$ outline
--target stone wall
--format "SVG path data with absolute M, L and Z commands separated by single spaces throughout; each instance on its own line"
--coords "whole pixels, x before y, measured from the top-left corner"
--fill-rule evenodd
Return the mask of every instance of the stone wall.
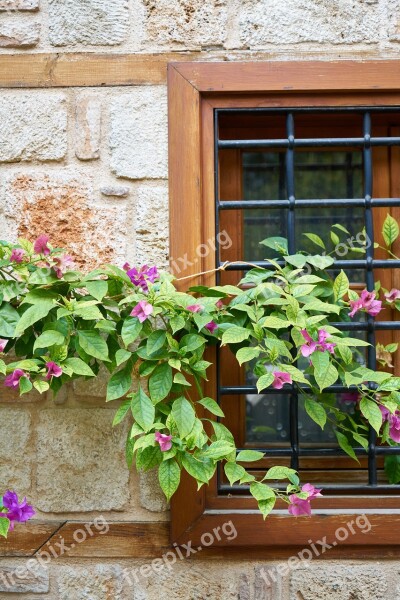
M 33 238 L 46 231 L 56 244 L 67 247 L 84 268 L 107 260 L 166 265 L 168 258 L 167 120 L 166 88 L 164 84 L 125 87 L 30 90 L 2 90 L 0 97 L 0 200 L 1 238 L 13 240 L 20 236 Z M 0 0 L 0 55 L 67 52 L 160 53 L 193 51 L 197 60 L 358 59 L 398 58 L 400 37 L 400 0 L 190 0 Z M 122 428 L 111 431 L 113 406 L 104 402 L 104 377 L 94 383 L 73 385 L 56 399 L 31 395 L 20 400 L 0 389 L 0 418 L 7 435 L 0 438 L 0 483 L 26 493 L 38 509 L 40 519 L 86 521 L 101 514 L 109 521 L 167 521 L 167 508 L 152 475 L 128 473 L 124 461 Z M 11 587 L 2 587 L 2 576 L 27 563 L 25 558 L 0 559 L 0 598 L 87 600 L 117 599 L 154 600 L 162 594 L 172 599 L 309 600 L 372 600 L 400 598 L 399 562 L 348 562 L 326 561 L 285 574 L 284 564 L 228 560 L 179 561 L 174 568 L 130 583 L 123 570 L 140 569 L 142 562 L 126 560 L 56 559 L 26 579 L 15 578 Z M 276 577 L 268 584 L 261 574 L 274 566 Z

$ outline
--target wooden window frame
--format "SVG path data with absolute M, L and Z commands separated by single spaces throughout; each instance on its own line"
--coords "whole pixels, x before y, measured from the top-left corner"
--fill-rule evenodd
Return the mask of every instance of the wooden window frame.
M 363 62 L 343 61 L 339 62 L 172 63 L 168 64 L 170 237 L 170 252 L 172 268 L 178 266 L 178 277 L 187 277 L 214 269 L 215 257 L 213 251 L 200 258 L 195 250 L 215 238 L 214 192 L 214 109 L 232 107 L 357 106 L 392 105 L 400 107 L 400 61 L 379 61 Z M 398 552 L 400 540 L 396 527 L 400 524 L 400 496 L 381 497 L 381 506 L 366 496 L 361 503 L 359 497 L 349 498 L 345 509 L 332 498 L 316 502 L 313 517 L 294 520 L 281 505 L 264 523 L 253 499 L 246 497 L 218 497 L 215 479 L 197 491 L 195 481 L 183 472 L 180 488 L 171 501 L 171 541 L 178 544 L 190 542 L 195 546 L 202 543 L 202 535 L 232 520 L 238 536 L 230 541 L 215 538 L 213 546 L 228 546 L 232 548 L 251 547 L 255 550 L 290 553 L 295 548 L 307 546 L 310 540 L 334 540 L 338 527 L 345 527 L 360 514 L 367 513 L 372 529 L 367 535 L 357 530 L 327 555 L 358 556 L 360 552 L 380 556 Z M 182 281 L 182 286 L 214 283 L 213 273 L 206 274 Z M 214 396 L 215 392 L 212 366 L 209 381 L 205 386 L 206 395 Z

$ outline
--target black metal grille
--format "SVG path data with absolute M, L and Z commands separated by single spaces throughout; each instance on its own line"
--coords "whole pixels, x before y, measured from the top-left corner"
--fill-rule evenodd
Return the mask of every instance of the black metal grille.
M 374 269 L 400 268 L 400 260 L 383 260 L 374 258 L 374 236 L 373 209 L 380 207 L 400 207 L 400 198 L 373 198 L 373 165 L 372 148 L 378 146 L 383 147 L 400 146 L 400 137 L 372 137 L 372 122 L 375 114 L 400 112 L 400 107 L 365 107 L 266 109 L 218 109 L 214 110 L 216 232 L 220 232 L 220 212 L 228 210 L 263 209 L 287 209 L 287 233 L 289 254 L 296 254 L 295 227 L 295 213 L 298 208 L 315 208 L 317 215 L 319 209 L 347 206 L 364 208 L 366 234 L 371 242 L 363 259 L 336 260 L 333 267 L 348 270 L 362 269 L 365 274 L 365 283 L 368 291 L 374 291 Z M 364 198 L 310 199 L 296 199 L 295 180 L 295 149 L 313 148 L 318 149 L 333 147 L 358 147 L 363 154 Z M 225 149 L 238 149 L 279 150 L 285 154 L 286 199 L 276 199 L 221 201 L 219 193 L 219 151 Z M 318 114 L 352 113 L 362 116 L 363 127 L 359 137 L 295 139 L 296 116 L 301 113 Z M 229 113 L 235 115 L 247 114 L 284 115 L 286 120 L 286 137 L 281 139 L 220 139 L 220 118 Z M 320 447 L 302 447 L 299 443 L 298 396 L 295 386 L 287 385 L 281 392 L 289 396 L 290 448 L 258 447 L 268 457 L 290 457 L 292 468 L 298 469 L 301 457 L 332 457 L 344 455 L 340 448 Z M 383 493 L 399 493 L 400 485 L 378 485 L 377 474 L 377 455 L 400 455 L 400 447 L 376 446 L 376 433 L 370 428 L 368 450 L 368 483 L 360 485 L 332 484 L 323 488 L 332 493 Z M 369 314 L 365 322 L 359 321 L 332 323 L 338 329 L 350 331 L 364 331 L 370 344 L 367 353 L 367 366 L 374 371 L 377 366 L 375 347 L 375 332 L 379 330 L 400 330 L 400 321 L 376 321 Z M 234 395 L 257 394 L 256 386 L 221 386 L 220 356 L 217 356 L 218 398 L 220 402 L 222 396 Z M 219 476 L 218 487 L 220 493 L 230 493 L 241 490 L 243 486 L 229 486 L 223 483 Z M 245 262 L 228 266 L 227 271 L 247 271 L 250 267 Z M 340 385 L 332 385 L 326 392 L 344 392 L 350 389 Z M 250 261 L 260 267 L 274 268 L 269 261 Z M 220 248 L 216 247 L 216 267 L 222 267 Z M 353 449 L 357 455 L 365 455 L 366 451 L 360 446 Z M 276 390 L 266 389 L 263 394 L 273 394 Z M 217 271 L 217 284 L 221 282 L 221 274 Z M 371 383 L 369 388 L 374 389 L 376 384 Z

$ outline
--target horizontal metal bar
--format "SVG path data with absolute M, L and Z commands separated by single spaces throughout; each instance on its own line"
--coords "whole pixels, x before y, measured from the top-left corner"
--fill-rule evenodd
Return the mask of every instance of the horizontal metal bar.
M 221 386 L 219 391 L 221 395 L 259 395 L 256 386 Z M 263 395 L 276 394 L 286 394 L 289 396 L 294 391 L 299 389 L 306 391 L 310 390 L 309 386 L 303 384 L 299 384 L 295 386 L 290 384 L 285 384 L 284 388 L 283 388 L 278 391 L 273 388 L 267 388 L 259 393 Z M 330 386 L 324 390 L 324 393 L 338 393 L 352 391 L 358 389 L 354 386 L 344 386 L 339 384 Z
M 239 113 L 238 114 L 266 113 L 276 114 L 299 113 L 358 113 L 363 114 L 364 112 L 387 113 L 400 112 L 400 105 L 382 106 L 375 106 L 361 105 L 359 106 L 342 106 L 312 107 L 308 106 L 300 107 L 270 107 L 234 108 L 218 108 L 214 111 L 218 113 L 218 115 Z
M 320 456 L 331 456 L 333 457 L 345 455 L 347 454 L 339 447 L 327 448 L 305 448 L 300 446 L 298 450 L 299 456 L 307 457 Z M 292 449 L 290 447 L 284 448 L 274 448 L 252 447 L 251 449 L 261 452 L 268 456 L 285 457 L 290 457 L 292 453 Z M 376 455 L 400 455 L 400 446 L 395 447 L 387 446 L 376 446 Z M 354 447 L 353 449 L 356 455 L 367 455 L 367 450 L 361 447 Z M 243 450 L 247 450 L 250 448 L 237 448 L 237 453 Z M 257 467 L 252 467 L 257 469 Z
M 377 495 L 385 493 L 387 495 L 391 493 L 394 495 L 398 495 L 400 490 L 400 485 L 367 485 L 363 484 L 358 486 L 352 485 L 329 484 L 325 485 L 321 484 L 325 496 L 328 491 L 337 492 L 344 492 L 358 494 L 365 492 L 369 494 L 372 492 Z M 222 494 L 237 493 L 245 494 L 247 491 L 250 496 L 249 486 L 243 485 L 243 486 L 235 484 L 233 486 L 221 484 L 218 487 L 218 492 Z M 275 484 L 274 487 L 281 489 L 285 489 L 286 485 Z
M 242 263 L 232 264 L 225 266 L 224 270 L 229 271 L 246 271 L 252 269 L 254 266 L 262 268 L 271 269 L 275 268 L 273 264 L 268 261 L 252 261 L 251 265 L 248 263 Z M 355 269 L 367 269 L 367 260 L 357 259 L 355 260 L 335 260 L 334 264 L 328 269 L 333 269 L 337 268 L 354 270 Z M 396 268 L 400 268 L 400 260 L 371 260 L 371 268 L 381 268 L 385 269 Z M 276 262 L 281 266 L 285 266 L 285 261 L 280 260 Z M 218 267 L 223 267 L 226 262 L 219 262 Z
M 372 137 L 367 139 L 363 137 L 351 138 L 315 138 L 303 139 L 303 138 L 288 140 L 290 139 L 262 139 L 256 140 L 252 139 L 244 140 L 218 140 L 218 149 L 224 149 L 268 148 L 283 148 L 281 149 L 294 148 L 327 147 L 332 146 L 345 147 L 358 146 L 363 147 L 366 145 L 375 147 L 380 146 L 390 147 L 395 146 L 400 146 L 400 137 L 392 136 L 394 137 Z
M 371 329 L 371 324 L 367 322 L 333 322 L 328 325 L 335 327 L 344 331 L 366 331 Z M 400 321 L 373 321 L 372 327 L 375 330 L 400 330 Z
M 262 208 L 273 209 L 288 209 L 290 206 L 290 201 L 285 198 L 280 200 L 248 200 L 226 201 L 220 201 L 218 205 L 218 210 L 258 209 Z M 309 208 L 352 207 L 360 207 L 365 208 L 365 198 L 359 198 L 355 199 L 295 199 L 295 208 Z M 396 207 L 400 206 L 400 198 L 380 198 L 371 200 L 371 207 Z

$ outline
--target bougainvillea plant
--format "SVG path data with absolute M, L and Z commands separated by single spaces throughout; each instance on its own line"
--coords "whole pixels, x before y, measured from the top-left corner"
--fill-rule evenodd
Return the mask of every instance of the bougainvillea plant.
M 190 288 L 188 292 L 177 291 L 172 274 L 147 266 L 139 267 L 106 265 L 85 274 L 74 269 L 71 257 L 62 250 L 51 246 L 47 237 L 42 235 L 34 244 L 22 239 L 16 244 L 0 242 L 0 351 L 4 360 L 0 360 L 5 385 L 24 395 L 34 389 L 40 393 L 55 392 L 76 378 L 96 378 L 102 365 L 110 372 L 106 401 L 121 400 L 113 425 L 130 420 L 126 449 L 128 466 L 134 461 L 138 470 L 157 468 L 161 487 L 169 500 L 177 489 L 183 468 L 201 486 L 209 482 L 221 461 L 229 483 L 247 484 L 264 517 L 272 510 L 278 498 L 288 503 L 289 512 L 294 515 L 310 514 L 311 501 L 322 492 L 308 483 L 301 485 L 296 471 L 283 466 L 269 468 L 261 481 L 245 470 L 245 464 L 261 460 L 264 453 L 252 450 L 237 451 L 232 433 L 223 423 L 223 412 L 215 399 L 203 396 L 202 385 L 211 364 L 205 359 L 205 350 L 211 345 L 229 346 L 240 364 L 248 363 L 257 379 L 258 393 L 270 387 L 278 390 L 291 383 L 304 395 L 307 414 L 323 429 L 328 422 L 335 432 L 340 448 L 357 461 L 353 446 L 368 448 L 369 425 L 379 434 L 381 443 L 394 445 L 400 442 L 400 379 L 390 373 L 392 353 L 398 348 L 395 344 L 378 347 L 378 361 L 390 371 L 372 371 L 365 366 L 364 353 L 368 343 L 336 328 L 332 323 L 351 319 L 365 313 L 374 317 L 387 307 L 400 309 L 400 291 L 380 289 L 354 292 L 344 271 L 332 276 L 329 270 L 335 261 L 331 253 L 289 255 L 284 238 L 270 238 L 262 243 L 275 250 L 278 260 L 270 260 L 271 269 L 251 268 L 237 285 Z M 352 413 L 326 398 L 323 391 L 338 382 L 348 387 L 355 409 Z M 383 244 L 393 258 L 392 245 L 399 235 L 398 223 L 388 214 L 383 227 Z M 390 482 L 398 482 L 398 464 L 386 466 Z M 310 241 L 324 248 L 324 242 L 315 234 L 307 234 Z M 347 232 L 338 224 L 332 240 Z
M 26 497 L 20 502 L 16 493 L 8 489 L 0 501 L 0 536 L 7 537 L 9 531 L 13 531 L 16 522 L 21 522 L 20 523 L 28 521 L 35 515 L 35 511 L 32 506 L 28 504 Z

